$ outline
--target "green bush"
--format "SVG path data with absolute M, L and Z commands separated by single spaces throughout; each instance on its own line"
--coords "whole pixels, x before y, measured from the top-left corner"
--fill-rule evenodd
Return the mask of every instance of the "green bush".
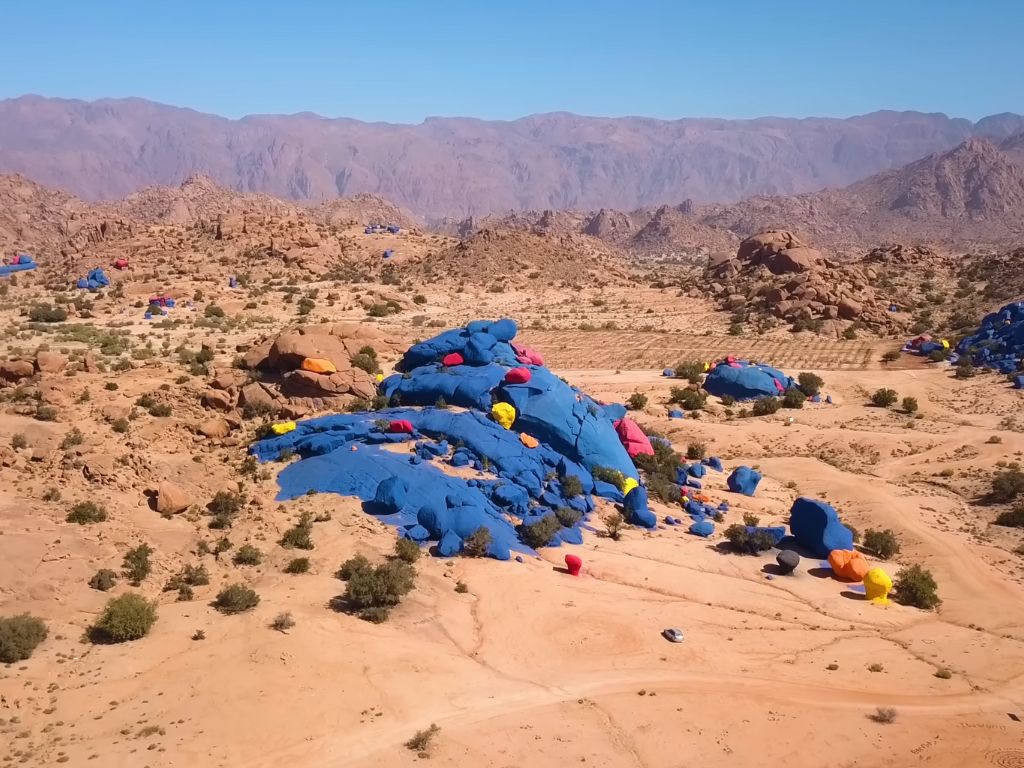
M 0 617 L 0 663 L 11 664 L 29 659 L 37 646 L 45 640 L 48 634 L 47 627 L 42 620 L 27 613 L 9 617 Z
M 555 515 L 562 527 L 571 528 L 577 524 L 582 519 L 582 513 L 578 510 L 569 507 L 563 506 L 555 509 Z
M 362 555 L 356 555 L 343 563 L 337 574 L 338 578 L 344 581 L 348 581 L 355 575 L 371 570 L 372 566 L 368 559 Z
M 891 350 L 886 352 L 882 355 L 881 361 L 884 363 L 894 362 L 900 359 L 901 353 L 895 350 Z
M 104 612 L 89 633 L 93 642 L 104 643 L 118 643 L 136 640 L 146 636 L 157 619 L 157 603 L 146 600 L 143 596 L 136 593 L 127 593 L 110 600 L 105 607 Z
M 210 527 L 216 529 L 230 528 L 234 519 L 246 502 L 245 497 L 239 493 L 225 490 L 217 492 L 214 497 L 207 505 L 207 509 L 213 516 Z
M 639 392 L 633 392 L 627 400 L 626 405 L 631 410 L 642 410 L 648 405 L 648 396 Z
M 280 545 L 287 549 L 293 549 L 312 550 L 314 546 L 311 536 L 312 530 L 312 522 L 308 514 L 303 514 L 297 524 L 285 532 L 280 541 Z
M 1010 468 L 995 473 L 992 480 L 992 489 L 990 496 L 995 502 L 1011 502 L 1024 492 L 1024 472 L 1015 468 Z
M 291 559 L 283 571 L 289 574 L 300 574 L 308 572 L 310 568 L 310 558 L 302 557 Z
M 369 621 L 380 622 L 386 619 L 391 608 L 399 603 L 404 596 L 413 589 L 415 581 L 415 570 L 407 563 L 398 559 L 388 561 L 375 567 L 362 567 L 354 569 L 347 581 L 345 592 L 341 600 L 341 607 Z
M 626 522 L 624 516 L 618 512 L 614 512 L 605 516 L 603 519 L 608 537 L 613 540 L 617 541 L 621 538 L 621 534 Z
M 736 551 L 747 554 L 756 554 L 774 548 L 774 543 L 771 535 L 765 531 L 748 531 L 747 525 L 735 524 L 725 530 L 724 535 Z
M 937 584 L 931 572 L 916 564 L 902 569 L 898 572 L 894 582 L 893 590 L 895 599 L 901 603 L 929 610 L 938 606 L 941 602 L 937 590 Z
M 917 413 L 919 406 L 917 399 L 913 397 L 908 396 L 903 398 L 902 403 L 902 410 L 908 414 Z
M 566 497 L 570 498 L 579 496 L 583 494 L 583 487 L 580 478 L 574 475 L 566 475 L 560 479 L 562 490 Z
M 721 395 L 720 400 L 721 404 L 727 408 L 733 406 L 736 402 L 736 398 L 730 395 Z
M 82 444 L 84 440 L 84 434 L 76 427 L 74 427 L 66 434 L 60 445 L 61 449 L 65 450 Z
M 705 406 L 707 398 L 707 394 L 701 390 L 690 388 L 671 387 L 670 392 L 669 403 L 678 404 L 685 410 L 699 410 Z
M 891 389 L 883 388 L 875 391 L 871 396 L 871 402 L 875 407 L 888 408 L 895 404 L 898 398 L 897 392 Z
M 487 527 L 481 526 L 468 537 L 464 541 L 463 550 L 462 555 L 469 557 L 483 557 L 487 555 L 488 549 L 492 541 L 492 535 Z
M 890 559 L 900 553 L 900 545 L 895 532 L 890 529 L 881 530 L 867 529 L 864 534 L 863 541 L 863 546 L 873 552 L 879 557 L 886 560 Z
M 1024 528 L 1024 503 L 1018 503 L 1010 510 L 1002 512 L 996 517 L 995 524 L 1002 526 L 1018 528 Z
M 252 609 L 259 603 L 260 599 L 257 593 L 245 585 L 236 583 L 223 588 L 217 595 L 214 601 L 214 608 L 223 614 L 230 615 L 245 612 Z
M 116 573 L 112 570 L 108 569 L 100 569 L 89 579 L 88 586 L 93 589 L 104 592 L 108 591 L 116 585 L 117 581 Z
M 171 591 L 178 590 L 184 586 L 190 587 L 199 586 L 204 586 L 210 583 L 209 575 L 205 565 L 201 564 L 195 566 L 190 564 L 185 566 L 168 580 L 163 589 L 165 591 Z
M 415 294 L 412 298 L 413 303 L 419 305 L 427 304 L 427 300 L 425 296 L 421 294 Z
M 808 398 L 820 394 L 821 390 L 825 383 L 821 377 L 811 372 L 801 372 L 798 376 L 798 384 L 800 389 Z
M 209 304 L 204 309 L 204 316 L 207 318 L 221 318 L 225 317 L 225 313 L 223 309 L 214 304 Z
M 807 395 L 800 389 L 796 388 L 792 388 L 786 391 L 782 399 L 782 407 L 792 409 L 802 409 L 807 398 Z
M 531 524 L 521 524 L 518 528 L 520 539 L 529 547 L 537 549 L 547 545 L 555 534 L 561 527 L 557 515 L 550 514 Z
M 237 549 L 231 561 L 236 565 L 240 565 L 253 566 L 258 565 L 262 562 L 263 556 L 262 552 L 255 547 L 249 544 L 245 544 Z
M 114 421 L 111 426 L 114 432 L 121 434 L 127 433 L 129 429 L 130 425 L 128 420 L 124 418 L 119 418 Z
M 702 460 L 707 456 L 707 447 L 706 443 L 700 442 L 692 442 L 687 445 L 686 458 L 693 461 Z
M 122 568 L 122 575 L 129 579 L 130 583 L 135 586 L 141 583 L 150 573 L 152 568 L 150 557 L 154 550 L 146 543 L 127 551 L 123 559 Z
M 754 401 L 752 408 L 753 415 L 758 416 L 773 414 L 777 412 L 781 406 L 780 400 L 775 397 L 762 397 Z
M 694 384 L 698 384 L 702 381 L 704 373 L 704 363 L 697 361 L 686 361 L 678 364 L 673 371 L 676 378 L 683 378 Z
M 941 362 L 948 359 L 950 351 L 943 348 L 933 350 L 928 354 L 927 359 L 932 362 Z
M 56 421 L 58 413 L 55 407 L 48 405 L 39 405 L 34 414 L 34 418 L 40 421 L 49 422 Z
M 29 319 L 33 322 L 42 322 L 49 323 L 62 322 L 66 320 L 68 315 L 65 309 L 47 304 L 36 304 L 29 310 Z
M 411 564 L 417 561 L 421 554 L 421 550 L 418 544 L 414 541 L 408 538 L 403 537 L 396 540 L 394 550 L 396 557 L 405 562 Z
M 372 356 L 364 352 L 359 352 L 351 358 L 351 363 L 353 367 L 361 369 L 368 373 L 373 374 L 381 372 L 381 368 L 375 355 Z
M 957 366 L 955 373 L 955 377 L 958 379 L 966 379 L 973 378 L 977 373 L 977 369 L 974 367 L 969 358 L 963 358 Z
M 107 510 L 103 507 L 91 501 L 83 501 L 75 504 L 71 509 L 66 517 L 66 522 L 82 525 L 98 523 L 107 520 L 108 516 Z
M 169 417 L 172 413 L 172 409 L 170 405 L 166 403 L 157 403 L 150 408 L 149 411 L 150 415 L 157 417 Z
M 595 480 L 608 483 L 614 486 L 621 491 L 624 487 L 625 481 L 625 477 L 621 471 L 607 467 L 599 466 L 594 468 L 592 473 Z

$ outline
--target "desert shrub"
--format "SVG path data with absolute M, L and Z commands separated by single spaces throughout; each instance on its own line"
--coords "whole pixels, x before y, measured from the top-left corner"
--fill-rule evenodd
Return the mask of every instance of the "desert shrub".
M 337 574 L 338 578 L 344 581 L 348 581 L 355 576 L 372 570 L 372 566 L 367 558 L 362 555 L 356 555 L 351 558 L 342 564 Z
M 949 350 L 942 348 L 933 350 L 928 354 L 927 359 L 932 362 L 941 362 L 947 360 L 949 356 Z
M 213 604 L 215 609 L 226 615 L 238 614 L 252 609 L 259 603 L 260 598 L 256 592 L 243 584 L 236 583 L 223 588 L 217 595 Z
M 300 574 L 308 572 L 310 568 L 310 562 L 309 558 L 303 557 L 299 557 L 291 560 L 285 567 L 284 572 L 290 574 Z
M 582 519 L 582 513 L 578 510 L 565 506 L 555 509 L 555 515 L 561 526 L 568 528 L 575 526 Z
M 811 372 L 801 372 L 798 376 L 798 382 L 799 388 L 808 398 L 820 394 L 822 388 L 825 382 L 821 377 Z
M 932 609 L 938 606 L 942 601 L 939 597 L 937 584 L 931 572 L 919 565 L 915 564 L 899 570 L 894 581 L 893 592 L 896 600 L 901 603 L 924 609 Z
M 117 581 L 116 573 L 112 570 L 108 569 L 100 569 L 89 579 L 88 586 L 93 589 L 104 592 L 108 591 L 116 585 Z
M 704 373 L 704 363 L 697 361 L 686 361 L 678 364 L 673 371 L 676 378 L 684 378 L 694 384 L 699 384 L 702 380 Z
M 869 715 L 870 719 L 877 723 L 884 724 L 890 724 L 896 720 L 897 712 L 894 708 L 888 707 L 878 707 L 875 712 Z
M 191 587 L 208 585 L 210 581 L 206 567 L 202 564 L 197 565 L 186 565 L 177 573 L 168 580 L 163 589 L 165 591 L 173 591 L 184 586 Z
M 172 413 L 172 409 L 170 405 L 166 403 L 157 403 L 150 408 L 149 411 L 150 415 L 157 417 L 169 417 Z
M 996 525 L 1019 528 L 1024 528 L 1024 503 L 1018 502 L 1012 509 L 1000 513 L 995 520 Z
M 209 318 L 221 318 L 225 317 L 225 313 L 223 309 L 215 304 L 209 304 L 204 309 L 204 317 Z
M 425 753 L 429 748 L 433 739 L 440 730 L 440 727 L 432 723 L 428 729 L 420 730 L 410 739 L 405 744 L 406 748 L 417 753 Z
M 275 630 L 285 632 L 289 629 L 295 626 L 295 621 L 290 612 L 282 612 L 277 615 L 271 623 L 270 627 Z
M 39 405 L 34 414 L 34 418 L 40 421 L 49 422 L 56 421 L 58 413 L 55 407 L 48 405 Z
M 895 532 L 890 529 L 881 530 L 867 529 L 864 534 L 863 541 L 863 546 L 876 554 L 880 558 L 887 560 L 900 553 L 900 545 Z
M 722 405 L 728 408 L 736 404 L 736 398 L 732 396 L 727 394 L 720 397 L 720 401 Z
M 363 370 L 368 373 L 373 374 L 381 372 L 378 361 L 375 355 L 370 355 L 365 352 L 359 352 L 351 358 L 351 362 L 352 366 Z
M 42 322 L 49 323 L 62 322 L 66 320 L 68 316 L 65 309 L 47 304 L 36 304 L 29 310 L 29 319 L 33 322 Z
M 734 524 L 725 530 L 724 535 L 736 551 L 747 554 L 756 554 L 773 548 L 774 543 L 771 535 L 764 531 L 749 531 L 746 525 Z
M 152 566 L 150 559 L 153 549 L 147 544 L 142 544 L 137 547 L 131 549 L 125 554 L 122 564 L 122 575 L 129 580 L 132 585 L 137 586 L 150 574 Z
M 300 315 L 308 315 L 315 307 L 315 301 L 307 297 L 302 297 L 297 304 L 297 313 Z
M 367 310 L 368 316 L 378 318 L 385 317 L 390 314 L 388 305 L 381 303 L 373 303 Z
M 622 514 L 618 512 L 614 512 L 605 516 L 603 519 L 608 537 L 616 541 L 621 538 L 622 530 L 626 523 L 626 521 Z
M 411 564 L 417 561 L 421 554 L 421 550 L 418 544 L 414 541 L 408 538 L 403 538 L 396 539 L 394 550 L 396 557 L 405 562 Z
M 901 355 L 899 351 L 891 350 L 886 352 L 882 355 L 881 360 L 884 364 L 885 363 L 893 362 L 899 359 Z
M 136 640 L 146 636 L 157 619 L 156 603 L 146 600 L 143 596 L 136 593 L 126 593 L 110 600 L 105 607 L 104 612 L 89 633 L 93 642 L 108 643 L 118 643 Z
M 120 434 L 128 433 L 129 427 L 129 421 L 124 418 L 118 418 L 111 425 L 113 431 Z
M 754 401 L 752 408 L 753 415 L 758 416 L 773 414 L 778 411 L 781 406 L 780 400 L 775 397 L 768 396 L 759 398 Z
M 462 554 L 468 557 L 485 557 L 492 540 L 492 535 L 486 527 L 482 526 L 477 529 L 468 537 L 464 541 Z
M 870 399 L 872 404 L 877 407 L 888 408 L 895 404 L 898 398 L 896 391 L 888 388 L 882 388 L 877 390 L 872 394 Z
M 1015 468 L 1009 468 L 995 473 L 992 480 L 992 489 L 990 495 L 993 500 L 999 502 L 1011 502 L 1024 492 L 1024 472 Z
M 103 522 L 108 518 L 107 510 L 103 507 L 91 501 L 84 501 L 74 504 L 66 517 L 66 522 L 82 525 Z
M 581 480 L 576 475 L 566 475 L 560 479 L 561 487 L 566 497 L 576 497 L 583 494 L 583 488 Z
M 671 387 L 670 392 L 669 403 L 678 404 L 685 410 L 699 410 L 705 406 L 707 398 L 707 394 L 701 390 L 690 388 Z
M 518 532 L 522 541 L 531 548 L 536 549 L 547 545 L 561 526 L 556 515 L 550 514 L 531 524 L 524 523 L 518 526 Z
M 394 559 L 373 567 L 360 568 L 354 571 L 348 579 L 342 600 L 346 608 L 362 618 L 371 621 L 378 622 L 386 619 L 390 608 L 398 604 L 405 595 L 413 589 L 415 581 L 415 570 L 405 561 Z
M 208 503 L 207 508 L 213 517 L 209 527 L 216 529 L 230 528 L 234 519 L 246 502 L 245 497 L 236 492 L 224 490 L 217 492 L 212 500 Z
M 258 565 L 262 562 L 263 556 L 262 552 L 255 547 L 249 544 L 245 544 L 237 549 L 231 561 L 236 565 L 240 565 L 253 566 Z
M 746 526 L 755 527 L 760 524 L 760 519 L 756 514 L 749 512 L 745 512 L 743 515 L 743 524 Z
M 595 480 L 608 483 L 616 487 L 621 491 L 624 488 L 625 478 L 621 471 L 607 467 L 599 466 L 594 468 L 592 473 Z
M 851 524 L 847 522 L 842 524 L 850 531 L 854 543 L 859 543 L 861 539 L 861 535 L 859 531 L 856 527 Z
M 27 447 L 28 443 L 26 435 L 22 433 L 17 433 L 12 436 L 11 443 L 12 448 L 17 449 L 23 449 Z
M 284 533 L 279 543 L 283 547 L 287 549 L 293 549 L 312 550 L 314 546 L 311 536 L 312 528 L 312 521 L 308 514 L 303 514 L 297 524 Z
M 951 679 L 952 673 L 949 669 L 945 668 L 940 668 L 934 673 L 934 677 L 941 679 Z
M 76 427 L 70 430 L 65 436 L 60 445 L 61 449 L 65 450 L 80 445 L 84 440 L 84 434 Z
M 800 389 L 796 388 L 791 388 L 785 392 L 782 401 L 782 408 L 799 409 L 803 408 L 804 404 L 807 399 L 807 395 Z
M 955 372 L 955 377 L 958 379 L 966 379 L 973 378 L 977 373 L 977 369 L 974 367 L 969 358 L 963 358 L 957 366 Z
M 458 580 L 454 589 L 455 593 L 464 594 L 468 592 L 468 585 L 464 582 Z
M 705 459 L 707 452 L 707 447 L 706 443 L 700 442 L 692 442 L 687 445 L 686 454 L 686 459 L 695 461 Z
M 913 397 L 908 396 L 903 398 L 901 405 L 903 411 L 909 414 L 917 412 L 919 408 L 919 405 L 917 399 Z
M 29 659 L 37 646 L 44 641 L 49 633 L 44 622 L 38 618 L 25 613 L 20 615 L 5 617 L 0 617 L 0 663 L 10 664 Z
M 412 298 L 413 303 L 418 305 L 422 305 L 427 303 L 427 299 L 424 295 L 420 294 L 415 294 Z
M 155 398 L 152 394 L 146 393 L 137 398 L 134 405 L 147 410 L 158 404 Z
M 642 410 L 648 405 L 648 396 L 639 392 L 633 392 L 627 400 L 626 405 L 631 410 Z

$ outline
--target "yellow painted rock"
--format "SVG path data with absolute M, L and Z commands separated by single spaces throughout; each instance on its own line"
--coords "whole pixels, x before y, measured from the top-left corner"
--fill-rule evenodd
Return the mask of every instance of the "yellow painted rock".
M 505 428 L 510 429 L 515 420 L 516 416 L 516 411 L 514 407 L 507 403 L 500 402 L 492 405 L 491 414 L 495 421 Z
M 296 429 L 296 423 L 293 421 L 279 423 L 271 425 L 271 430 L 277 435 L 282 435 L 290 432 Z
M 382 373 L 378 373 L 377 375 L 376 373 L 375 379 L 377 383 L 381 383 L 383 381 L 384 377 Z
M 892 581 L 888 574 L 880 567 L 876 567 L 869 570 L 865 575 L 863 581 L 867 598 L 874 603 L 883 604 L 888 603 L 888 594 L 892 588 Z
M 626 477 L 623 484 L 622 491 L 623 495 L 627 495 L 640 484 L 638 482 L 636 479 L 630 477 Z

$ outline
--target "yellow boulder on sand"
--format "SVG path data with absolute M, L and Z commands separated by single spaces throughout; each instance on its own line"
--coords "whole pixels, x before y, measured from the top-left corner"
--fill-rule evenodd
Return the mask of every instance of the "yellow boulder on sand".
M 491 411 L 492 416 L 496 422 L 506 429 L 510 429 L 515 420 L 517 414 L 515 409 L 511 404 L 500 402 L 493 405 Z
M 337 372 L 337 368 L 334 363 L 327 359 L 321 358 L 304 358 L 300 366 L 302 370 L 323 374 L 332 374 Z
M 888 594 L 892 588 L 893 583 L 888 574 L 881 567 L 876 567 L 869 570 L 865 575 L 863 579 L 867 599 L 878 604 L 884 604 L 888 603 Z
M 630 477 L 626 477 L 623 483 L 622 492 L 624 496 L 628 494 L 639 485 L 638 481 L 635 479 Z
M 277 435 L 282 435 L 290 432 L 296 429 L 296 423 L 293 421 L 279 423 L 271 425 L 271 430 Z

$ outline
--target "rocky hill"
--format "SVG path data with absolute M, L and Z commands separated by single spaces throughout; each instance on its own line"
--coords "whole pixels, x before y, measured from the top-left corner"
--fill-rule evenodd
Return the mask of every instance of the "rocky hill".
M 507 122 L 435 117 L 416 125 L 390 125 L 312 115 L 249 116 L 237 121 L 137 99 L 108 99 L 92 102 L 26 96 L 0 102 L 0 170 L 15 171 L 89 199 L 117 198 L 155 184 L 176 185 L 199 172 L 230 188 L 313 202 L 365 192 L 376 193 L 424 217 L 459 217 L 522 209 L 629 209 L 677 204 L 688 197 L 698 201 L 735 201 L 754 195 L 786 195 L 843 186 L 874 173 L 900 167 L 933 152 L 944 151 L 975 135 L 1001 140 L 1024 129 L 1024 118 L 1016 115 L 993 116 L 975 123 L 938 114 L 879 112 L 846 119 L 825 118 L 732 120 L 702 119 L 593 118 L 563 113 L 535 115 Z

